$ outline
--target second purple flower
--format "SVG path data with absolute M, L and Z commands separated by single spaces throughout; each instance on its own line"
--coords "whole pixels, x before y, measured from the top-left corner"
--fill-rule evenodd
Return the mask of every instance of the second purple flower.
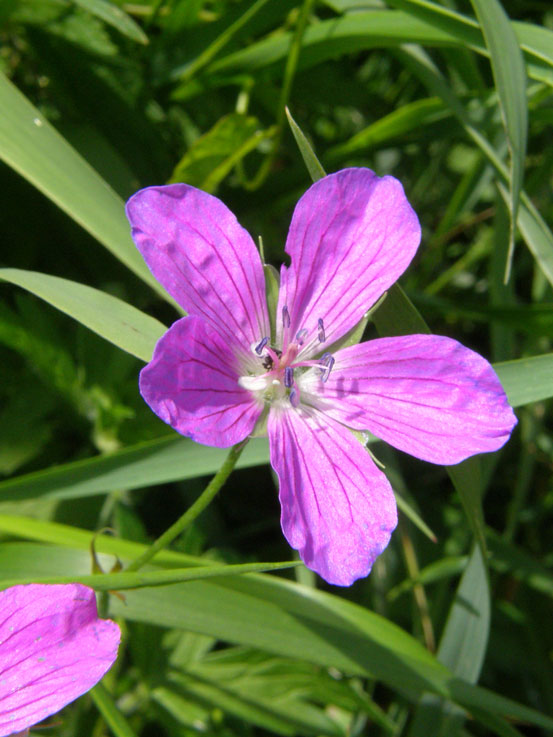
M 291 267 L 282 266 L 277 314 L 271 330 L 266 298 L 263 266 L 253 240 L 223 203 L 215 197 L 184 184 L 145 188 L 134 195 L 126 205 L 133 237 L 154 276 L 189 314 L 176 322 L 158 342 L 151 362 L 140 372 L 140 392 L 156 414 L 182 434 L 208 446 L 229 447 L 248 437 L 266 416 L 271 464 L 279 476 L 282 530 L 291 546 L 298 549 L 305 564 L 331 583 L 345 586 L 368 574 L 376 557 L 384 550 L 397 523 L 396 503 L 388 480 L 350 430 L 367 430 L 405 452 L 434 463 L 453 465 L 474 454 L 497 450 L 505 443 L 517 421 L 496 375 L 487 360 L 449 338 L 429 335 L 384 338 L 336 350 L 336 344 L 408 267 L 420 243 L 420 225 L 397 179 L 378 177 L 369 169 L 347 169 L 325 177 L 310 187 L 295 207 L 285 249 L 291 258 Z

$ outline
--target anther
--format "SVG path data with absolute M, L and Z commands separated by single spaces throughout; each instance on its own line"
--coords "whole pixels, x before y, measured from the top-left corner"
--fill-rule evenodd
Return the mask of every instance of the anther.
M 335 363 L 334 357 L 329 353 L 324 353 L 321 357 L 321 368 L 322 372 L 321 379 L 324 384 L 328 379 L 331 371 Z
M 302 328 L 296 335 L 296 340 L 299 345 L 303 345 L 305 337 L 306 337 L 308 333 L 308 329 Z
M 282 309 L 282 319 L 283 327 L 287 329 L 290 325 L 290 315 L 287 307 L 285 304 Z
M 284 379 L 284 384 L 286 388 L 292 388 L 294 379 L 294 368 L 289 366 L 285 368 Z
M 319 342 L 323 343 L 326 339 L 324 326 L 323 319 L 319 317 L 318 322 L 318 338 Z
M 263 350 L 267 344 L 268 342 L 268 337 L 264 337 L 255 348 L 255 351 L 257 355 L 261 355 Z
M 293 407 L 298 407 L 299 405 L 299 394 L 295 388 L 291 388 L 293 389 L 290 391 L 289 398 L 290 402 Z

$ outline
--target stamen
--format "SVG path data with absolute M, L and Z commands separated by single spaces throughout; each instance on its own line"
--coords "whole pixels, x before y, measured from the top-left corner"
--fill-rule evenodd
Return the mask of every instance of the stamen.
M 255 351 L 257 355 L 261 355 L 263 350 L 267 344 L 269 339 L 267 338 L 269 337 L 264 337 L 255 348 Z
M 283 327 L 285 328 L 289 328 L 290 326 L 290 315 L 287 307 L 285 304 L 282 309 L 282 319 Z
M 285 368 L 284 380 L 284 384 L 286 388 L 292 388 L 294 380 L 294 369 L 289 366 Z
M 319 342 L 323 343 L 326 339 L 324 326 L 323 319 L 319 317 L 318 322 L 318 338 Z
M 290 402 L 293 407 L 298 407 L 299 405 L 299 395 L 298 391 L 294 388 L 290 391 L 289 398 Z
M 308 329 L 302 328 L 296 335 L 296 340 L 299 345 L 303 345 L 305 337 L 306 337 L 308 333 Z
M 323 366 L 321 380 L 325 384 L 329 377 L 331 371 L 335 363 L 334 357 L 330 353 L 326 353 L 321 356 L 321 361 Z

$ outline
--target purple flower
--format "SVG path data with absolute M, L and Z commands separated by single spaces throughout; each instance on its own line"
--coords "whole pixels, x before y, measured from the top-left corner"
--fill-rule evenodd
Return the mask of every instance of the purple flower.
M 399 182 L 391 177 L 380 178 L 368 169 L 344 169 L 317 182 L 303 195 L 296 206 L 286 244 L 292 265 L 282 267 L 277 315 L 272 327 L 268 314 L 263 267 L 253 240 L 219 199 L 184 184 L 147 188 L 135 194 L 126 205 L 134 240 L 154 275 L 190 316 L 178 320 L 158 342 L 151 362 L 140 372 L 140 392 L 152 409 L 178 432 L 204 444 L 226 448 L 249 436 L 266 415 L 271 464 L 280 478 L 281 526 L 290 545 L 299 550 L 304 563 L 332 584 L 347 585 L 368 574 L 376 557 L 385 549 L 398 518 L 391 485 L 350 429 L 370 432 L 400 449 L 433 463 L 455 464 L 474 454 L 498 449 L 506 442 L 516 420 L 497 377 L 486 360 L 447 337 L 424 335 L 380 339 L 338 350 L 335 345 L 407 268 L 420 243 L 420 226 Z
M 98 619 L 94 592 L 89 588 L 78 584 L 56 585 L 29 584 L 16 586 L 0 592 L 0 737 L 24 731 L 56 712 L 94 686 L 115 661 L 120 637 L 119 627 L 112 621 Z

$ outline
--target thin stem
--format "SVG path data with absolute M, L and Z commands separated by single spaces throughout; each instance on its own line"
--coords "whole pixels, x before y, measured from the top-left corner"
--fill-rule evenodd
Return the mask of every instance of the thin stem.
M 284 73 L 283 84 L 278 105 L 278 116 L 271 149 L 254 177 L 250 180 L 242 183 L 247 190 L 256 190 L 262 185 L 269 173 L 280 146 L 286 115 L 286 109 L 297 68 L 304 32 L 311 12 L 316 0 L 304 0 L 291 44 Z
M 228 44 L 235 35 L 269 0 L 257 0 L 250 8 L 215 39 L 208 47 L 203 50 L 197 58 L 192 61 L 182 74 L 181 79 L 182 82 L 188 82 L 195 74 L 212 61 L 222 48 Z
M 221 467 L 199 497 L 185 513 L 170 527 L 141 555 L 126 567 L 126 572 L 137 571 L 147 563 L 160 551 L 164 549 L 188 527 L 210 503 L 219 491 L 234 468 L 245 446 L 247 440 L 232 447 Z
M 424 588 L 420 583 L 413 584 L 413 591 L 415 602 L 419 612 L 424 639 L 427 649 L 432 652 L 435 652 L 435 640 L 432 623 L 429 611 L 429 607 Z M 398 524 L 403 551 L 408 571 L 410 578 L 416 581 L 420 574 L 416 553 L 406 526 L 400 516 Z

